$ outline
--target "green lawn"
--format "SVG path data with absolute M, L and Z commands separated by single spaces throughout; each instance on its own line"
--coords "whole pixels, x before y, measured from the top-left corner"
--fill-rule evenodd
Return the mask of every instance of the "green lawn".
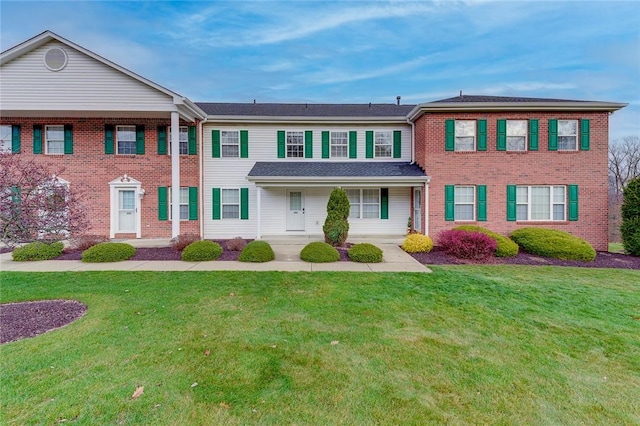
M 194 424 L 419 424 L 431 423 L 476 424 L 640 424 L 640 271 L 541 267 L 485 266 L 434 267 L 434 274 L 185 272 L 1 273 L 0 301 L 4 302 L 53 298 L 77 299 L 88 305 L 88 314 L 68 327 L 36 337 L 0 346 L 0 424 L 142 424 L 165 425 Z M 135 400 L 131 397 L 138 386 L 144 386 L 144 394 Z

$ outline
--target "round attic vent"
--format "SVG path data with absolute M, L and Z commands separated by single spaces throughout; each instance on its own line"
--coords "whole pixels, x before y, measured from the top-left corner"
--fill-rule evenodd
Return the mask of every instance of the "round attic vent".
M 67 60 L 68 60 L 66 52 L 61 48 L 57 47 L 54 47 L 47 50 L 44 55 L 44 63 L 47 68 L 52 71 L 59 71 L 63 69 L 67 64 Z

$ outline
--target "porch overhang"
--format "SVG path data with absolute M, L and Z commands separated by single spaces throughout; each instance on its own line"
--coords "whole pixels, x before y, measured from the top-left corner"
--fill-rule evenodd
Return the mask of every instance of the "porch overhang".
M 282 162 L 257 162 L 247 176 L 247 180 L 259 187 L 290 187 L 294 186 L 315 187 L 357 186 L 362 187 L 396 187 L 421 186 L 430 181 L 430 177 L 416 164 L 405 162 L 295 162 L 280 161 Z

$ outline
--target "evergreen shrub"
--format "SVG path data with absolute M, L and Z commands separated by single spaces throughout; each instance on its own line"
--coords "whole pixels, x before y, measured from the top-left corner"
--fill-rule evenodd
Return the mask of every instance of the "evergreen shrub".
M 61 255 L 64 248 L 63 242 L 56 242 L 49 244 L 38 241 L 36 241 L 20 247 L 15 248 L 12 253 L 12 257 L 14 261 L 28 261 L 47 260 L 55 258 Z
M 194 262 L 201 261 L 211 261 L 219 258 L 223 251 L 222 247 L 217 242 L 203 240 L 193 242 L 184 248 L 181 255 L 181 260 L 186 261 Z
M 240 254 L 238 260 L 242 262 L 248 262 L 261 263 L 271 261 L 275 259 L 275 254 L 271 246 L 265 241 L 260 240 L 256 240 L 247 244 Z
M 405 252 L 410 253 L 429 253 L 433 248 L 433 242 L 431 238 L 423 234 L 415 233 L 413 234 L 409 234 L 405 239 L 401 247 Z
M 129 259 L 135 255 L 136 251 L 134 247 L 126 243 L 104 242 L 93 246 L 82 252 L 81 258 L 83 262 L 95 263 L 124 261 Z
M 372 244 L 368 243 L 359 243 L 351 247 L 348 251 L 348 255 L 351 260 L 355 262 L 366 263 L 378 263 L 382 262 L 383 258 L 383 253 L 381 249 Z
M 311 242 L 302 249 L 300 256 L 303 261 L 314 263 L 326 263 L 335 262 L 340 259 L 340 254 L 334 247 L 327 243 L 323 242 Z
M 596 258 L 596 253 L 592 246 L 587 242 L 566 232 L 552 229 L 527 227 L 512 232 L 511 237 L 523 250 L 529 253 L 541 256 L 566 260 L 592 261 Z

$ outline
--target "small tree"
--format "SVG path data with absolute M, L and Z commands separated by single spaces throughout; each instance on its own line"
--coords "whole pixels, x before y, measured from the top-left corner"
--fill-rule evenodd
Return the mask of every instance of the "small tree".
M 323 228 L 326 242 L 334 246 L 343 246 L 348 236 L 349 226 L 348 219 L 350 212 L 350 203 L 346 191 L 341 188 L 335 188 L 330 195 L 327 205 L 327 216 Z
M 76 186 L 72 189 L 57 177 L 65 171 L 61 168 L 56 169 L 52 164 L 36 163 L 34 159 L 26 160 L 19 154 L 1 154 L 0 159 L 0 241 L 10 247 L 14 247 L 17 243 L 37 240 L 56 241 L 65 239 L 72 235 L 85 232 L 89 227 L 83 193 Z
M 640 256 L 640 176 L 630 180 L 624 189 L 623 194 L 623 202 L 621 210 L 622 214 L 622 218 L 621 233 L 623 245 L 626 252 L 635 256 Z

